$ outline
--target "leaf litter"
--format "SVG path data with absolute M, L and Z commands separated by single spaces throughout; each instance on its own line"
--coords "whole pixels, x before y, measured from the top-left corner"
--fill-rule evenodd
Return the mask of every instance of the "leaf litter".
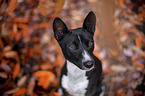
M 95 4 L 98 3 L 98 0 L 88 0 L 84 1 L 80 0 L 20 0 L 2 0 L 0 3 L 0 53 L 0 95 L 2 96 L 11 95 L 16 96 L 20 95 L 37 96 L 61 96 L 57 91 L 58 88 L 60 88 L 59 82 L 60 72 L 65 60 L 63 56 L 60 48 L 53 36 L 52 26 L 52 22 L 55 17 L 59 17 L 63 19 L 67 24 L 70 28 L 75 28 L 79 27 L 82 23 L 83 19 L 90 10 L 96 12 L 96 8 Z M 145 4 L 143 0 L 117 0 L 118 7 L 115 9 L 114 16 L 114 25 L 115 31 L 119 33 L 119 39 L 118 39 L 122 49 L 122 53 L 121 58 L 122 62 L 111 63 L 111 60 L 106 58 L 106 52 L 101 44 L 99 44 L 99 39 L 97 38 L 102 38 L 101 33 L 97 28 L 94 39 L 95 37 L 96 44 L 94 54 L 102 61 L 103 65 L 103 69 L 105 89 L 105 96 L 141 96 L 145 95 L 145 66 L 145 38 L 144 31 L 145 26 L 143 21 L 145 16 L 144 14 Z M 117 54 L 114 50 L 111 54 Z

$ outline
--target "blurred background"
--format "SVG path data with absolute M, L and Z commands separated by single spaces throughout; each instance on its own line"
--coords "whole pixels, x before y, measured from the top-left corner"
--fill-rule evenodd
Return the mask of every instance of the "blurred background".
M 60 48 L 53 36 L 52 24 L 55 17 L 59 17 L 65 22 L 68 27 L 73 29 L 82 26 L 85 16 L 91 11 L 95 12 L 97 19 L 97 23 L 96 30 L 94 38 L 95 42 L 95 46 L 94 53 L 102 62 L 104 78 L 103 82 L 105 86 L 105 96 L 145 96 L 145 37 L 145 0 L 0 0 L 0 95 L 3 96 L 45 96 L 61 96 L 56 90 L 61 87 L 59 85 L 59 80 L 60 72 L 65 60 L 62 53 Z

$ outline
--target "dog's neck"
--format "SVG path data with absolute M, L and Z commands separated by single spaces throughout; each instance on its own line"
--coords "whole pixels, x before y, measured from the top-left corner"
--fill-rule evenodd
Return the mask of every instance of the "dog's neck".
M 67 62 L 66 60 L 68 74 L 73 76 L 76 77 L 83 75 L 87 74 L 86 73 L 86 70 L 82 70 L 79 68 L 74 64 L 67 60 Z
M 72 63 L 67 60 L 66 62 L 67 66 L 66 65 L 67 69 L 67 76 L 65 75 L 63 75 L 62 80 L 62 86 L 70 93 L 74 96 L 85 96 L 86 91 L 87 91 L 86 89 L 88 85 L 89 81 L 87 78 L 86 73 L 86 71 L 84 70 L 79 69 L 76 65 Z

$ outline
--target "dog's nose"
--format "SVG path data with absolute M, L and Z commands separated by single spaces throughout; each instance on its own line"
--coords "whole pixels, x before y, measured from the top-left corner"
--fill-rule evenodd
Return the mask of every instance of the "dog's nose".
M 84 62 L 84 66 L 87 68 L 89 68 L 93 67 L 93 62 L 91 61 L 86 61 L 88 62 Z

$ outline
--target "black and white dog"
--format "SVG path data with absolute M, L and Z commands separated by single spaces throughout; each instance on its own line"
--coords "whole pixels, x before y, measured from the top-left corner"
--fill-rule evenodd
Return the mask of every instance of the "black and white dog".
M 101 62 L 98 58 L 93 55 L 94 46 L 94 42 L 93 38 L 95 30 L 96 20 L 95 14 L 91 11 L 87 16 L 84 21 L 83 25 L 81 28 L 73 29 L 68 29 L 64 22 L 60 19 L 61 18 L 56 17 L 53 23 L 54 36 L 58 42 L 66 59 L 65 65 L 64 65 L 62 69 L 60 81 L 62 89 L 63 89 L 63 95 L 66 96 L 98 96 L 101 94 L 102 96 L 102 66 Z

